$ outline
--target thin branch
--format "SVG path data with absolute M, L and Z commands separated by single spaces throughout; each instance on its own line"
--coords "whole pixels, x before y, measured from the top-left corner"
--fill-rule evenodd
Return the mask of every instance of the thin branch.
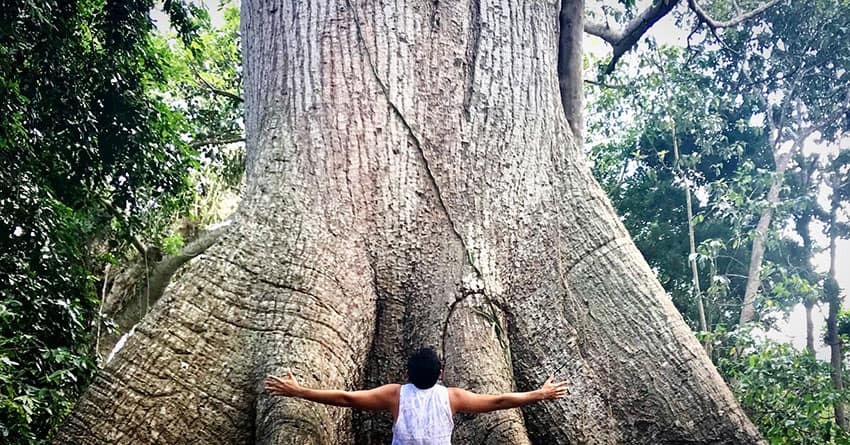
M 689 7 L 698 16 L 699 20 L 705 23 L 708 27 L 712 29 L 732 27 L 737 25 L 762 13 L 779 2 L 779 0 L 771 0 L 752 10 L 725 21 L 717 20 L 709 16 L 706 11 L 700 7 L 696 0 L 688 0 Z
M 629 88 L 625 85 L 611 84 L 603 82 L 593 80 L 589 79 L 584 79 L 584 82 L 588 84 L 604 88 L 615 89 L 626 89 Z
M 203 77 L 196 69 L 192 68 L 192 70 L 196 77 L 203 85 L 207 89 L 214 94 L 226 97 L 238 102 L 243 103 L 244 99 L 240 96 L 234 93 L 217 88 L 205 79 Z
M 231 135 L 224 135 L 220 137 L 205 139 L 191 142 L 189 145 L 192 148 L 198 148 L 211 145 L 222 145 L 241 142 L 245 142 L 244 136 L 237 134 Z

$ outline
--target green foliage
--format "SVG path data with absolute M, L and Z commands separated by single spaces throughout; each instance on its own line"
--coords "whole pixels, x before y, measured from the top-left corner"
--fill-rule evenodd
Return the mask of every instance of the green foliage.
M 749 254 L 750 232 L 755 225 L 758 208 L 757 200 L 767 189 L 771 159 L 765 135 L 761 128 L 748 124 L 755 111 L 750 103 L 741 103 L 716 94 L 710 58 L 688 54 L 679 49 L 665 47 L 646 52 L 632 67 L 625 62 L 620 71 L 606 81 L 617 87 L 593 88 L 588 95 L 588 131 L 603 143 L 588 143 L 594 173 L 612 200 L 633 238 L 678 308 L 694 327 L 698 318 L 688 257 L 688 228 L 684 184 L 688 182 L 693 192 L 694 230 L 699 253 L 701 243 L 714 243 L 697 257 L 709 325 L 734 322 L 743 295 Z M 675 161 L 672 133 L 675 126 L 680 162 Z
M 789 345 L 754 337 L 747 328 L 730 331 L 720 327 L 708 337 L 712 344 L 712 358 L 746 412 L 768 441 L 772 444 L 850 444 L 850 436 L 835 425 L 832 408 L 836 400 L 847 400 L 848 392 L 837 392 L 833 389 L 830 378 L 830 366 L 817 360 L 812 354 L 798 351 Z
M 232 202 L 243 178 L 245 158 L 243 139 L 243 105 L 240 98 L 242 87 L 239 24 L 239 8 L 234 5 L 227 5 L 221 11 L 224 21 L 220 27 L 213 27 L 209 21 L 200 22 L 197 37 L 187 46 L 176 44 L 174 35 L 158 35 L 154 43 L 166 56 L 168 80 L 159 93 L 185 118 L 187 132 L 192 141 L 191 146 L 199 151 L 199 164 L 188 176 L 191 187 L 184 210 L 189 218 L 201 224 L 207 224 L 218 221 L 229 215 L 232 209 L 222 203 Z
M 754 422 L 772 444 L 850 444 L 850 438 L 834 425 L 833 401 L 846 400 L 849 394 L 832 389 L 829 365 L 789 346 L 749 335 L 749 326 L 728 332 L 724 327 L 737 325 L 756 224 L 762 212 L 772 205 L 773 220 L 765 239 L 766 249 L 756 307 L 760 327 L 769 326 L 801 302 L 838 301 L 840 289 L 813 268 L 812 257 L 820 248 L 809 232 L 812 221 L 826 222 L 826 234 L 849 233 L 847 222 L 850 181 L 850 162 L 825 161 L 802 151 L 793 157 L 782 181 L 779 204 L 768 204 L 766 196 L 775 172 L 774 143 L 787 147 L 800 136 L 817 129 L 823 144 L 836 143 L 850 127 L 845 103 L 850 85 L 850 47 L 846 40 L 850 15 L 847 0 L 820 0 L 812 2 L 784 1 L 742 26 L 696 36 L 687 51 L 656 46 L 652 43 L 634 59 L 625 58 L 618 71 L 588 89 L 588 146 L 594 174 L 610 197 L 636 243 L 685 318 L 695 328 L 698 321 L 690 269 L 684 184 L 695 192 L 693 205 L 698 271 L 711 333 L 701 333 L 712 345 L 713 360 Z M 715 18 L 734 17 L 736 5 L 747 11 L 759 2 L 704 2 Z M 825 188 L 820 184 L 834 184 L 837 208 L 834 218 L 817 203 Z M 845 336 L 849 325 L 846 314 L 839 318 Z M 681 154 L 678 163 L 674 156 L 674 140 Z M 846 149 L 837 157 L 850 159 Z
M 196 201 L 193 173 L 201 167 L 198 150 L 188 142 L 205 124 L 186 117 L 186 109 L 174 105 L 180 100 L 166 94 L 174 77 L 174 54 L 156 36 L 149 14 L 154 1 L 79 0 L 75 1 L 0 1 L 0 442 L 12 444 L 42 444 L 60 423 L 96 370 L 93 347 L 99 300 L 100 272 L 105 264 L 126 256 L 131 236 L 142 238 L 148 245 L 177 249 L 181 241 L 177 235 L 168 236 L 175 219 L 187 213 L 187 207 Z M 203 30 L 210 30 L 205 11 L 174 0 L 163 4 L 186 44 L 202 39 Z
M 86 233 L 89 223 L 52 197 L 49 189 L 40 187 L 36 178 L 24 172 L 8 178 L 5 169 L 0 169 L 0 222 L 3 240 L 0 244 L 0 435 L 5 443 L 36 443 L 58 424 L 75 401 L 80 390 L 90 379 L 95 368 L 90 351 L 90 325 L 97 303 L 78 239 Z

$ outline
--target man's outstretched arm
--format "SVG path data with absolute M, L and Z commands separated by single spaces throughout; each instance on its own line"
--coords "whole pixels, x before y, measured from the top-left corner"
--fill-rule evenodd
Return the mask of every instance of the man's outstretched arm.
M 449 388 L 449 395 L 452 412 L 481 413 L 504 409 L 514 408 L 546 399 L 560 398 L 567 393 L 566 382 L 554 382 L 551 376 L 539 389 L 533 391 L 498 394 L 494 395 L 481 395 L 456 387 Z
M 370 390 L 356 391 L 325 390 L 313 389 L 300 385 L 294 377 L 291 372 L 287 372 L 287 378 L 282 378 L 269 375 L 265 381 L 265 388 L 270 394 L 274 395 L 300 398 L 324 404 L 345 407 L 350 407 L 365 410 L 382 410 L 391 411 L 396 400 L 398 400 L 399 384 L 384 385 Z

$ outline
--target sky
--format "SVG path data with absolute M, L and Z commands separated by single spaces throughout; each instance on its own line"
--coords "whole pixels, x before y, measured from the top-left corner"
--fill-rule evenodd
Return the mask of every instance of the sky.
M 802 305 L 797 305 L 786 320 L 781 320 L 776 329 L 768 332 L 767 336 L 776 340 L 790 343 L 799 348 L 805 347 L 805 312 Z M 660 44 L 672 45 L 682 47 L 686 46 L 687 32 L 676 26 L 674 14 L 668 14 L 651 28 L 648 35 Z M 837 281 L 843 290 L 845 308 L 850 302 L 850 240 L 839 240 L 837 247 Z M 850 137 L 843 138 L 839 146 L 825 146 L 817 143 L 816 137 L 811 137 L 804 149 L 806 153 L 820 153 L 835 152 L 839 149 L 850 149 Z M 585 34 L 585 50 L 600 58 L 610 53 L 610 47 L 601 39 Z M 213 25 L 221 26 L 224 18 L 219 10 L 220 0 L 194 0 L 193 3 L 204 6 L 209 12 Z M 816 307 L 812 314 L 815 324 L 815 338 L 821 338 L 825 327 L 826 305 L 822 307 Z M 829 265 L 828 252 L 821 252 L 814 257 L 815 267 L 822 272 L 827 272 Z M 152 15 L 160 31 L 166 31 L 168 27 L 167 16 L 157 7 Z M 827 246 L 827 239 L 821 230 L 814 229 L 812 234 L 817 245 Z M 828 358 L 828 347 L 817 342 L 816 350 L 818 357 L 824 359 Z M 642 0 L 637 2 L 638 8 L 643 8 L 649 2 Z M 825 194 L 821 199 L 826 200 Z

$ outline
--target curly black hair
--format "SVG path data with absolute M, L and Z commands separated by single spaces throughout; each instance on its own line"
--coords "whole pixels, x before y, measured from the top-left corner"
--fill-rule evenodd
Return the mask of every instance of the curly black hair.
M 435 385 L 440 375 L 442 368 L 441 360 L 434 349 L 430 347 L 424 347 L 415 351 L 409 358 L 407 363 L 408 377 L 410 382 L 420 389 L 428 389 Z

